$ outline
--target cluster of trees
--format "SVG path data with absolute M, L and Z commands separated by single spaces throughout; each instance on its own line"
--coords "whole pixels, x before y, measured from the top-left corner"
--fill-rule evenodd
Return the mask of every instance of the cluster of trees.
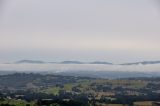
M 40 106 L 44 105 L 49 106 L 91 106 L 88 104 L 91 104 L 86 101 L 76 100 L 71 100 L 67 101 L 61 100 L 57 99 L 59 100 L 38 100 L 37 105 Z

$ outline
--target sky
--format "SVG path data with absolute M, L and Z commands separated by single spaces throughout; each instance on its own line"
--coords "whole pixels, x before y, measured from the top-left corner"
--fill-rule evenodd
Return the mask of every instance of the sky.
M 6 62 L 15 61 L 23 59 L 41 60 L 48 61 L 78 60 L 79 61 L 106 61 L 116 63 L 133 62 L 137 61 L 152 60 L 160 60 L 160 2 L 157 0 L 0 0 L 0 62 Z

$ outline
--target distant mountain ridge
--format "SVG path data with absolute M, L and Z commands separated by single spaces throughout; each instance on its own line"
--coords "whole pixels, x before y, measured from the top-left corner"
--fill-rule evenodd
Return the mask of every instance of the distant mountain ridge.
M 22 60 L 14 62 L 16 64 L 22 64 L 26 63 L 33 64 L 44 64 L 48 63 L 53 64 L 99 64 L 114 65 L 143 65 L 156 64 L 160 64 L 160 61 L 148 61 L 136 62 L 130 63 L 116 64 L 110 62 L 100 61 L 87 62 L 75 61 L 69 61 L 55 62 L 47 62 L 36 60 Z
M 142 65 L 155 64 L 160 64 L 160 61 L 145 61 L 141 62 L 129 63 L 119 64 L 122 65 Z
M 113 63 L 105 62 L 99 61 L 96 61 L 88 63 L 91 64 L 106 64 L 113 65 Z
M 63 61 L 59 63 L 63 64 L 85 64 L 85 63 L 78 61 Z
M 38 64 L 42 64 L 46 62 L 35 60 L 22 60 L 14 62 L 18 64 L 27 63 Z
M 48 63 L 53 64 L 110 64 L 110 65 L 114 63 L 104 62 L 100 61 L 88 62 L 74 61 L 69 61 L 55 62 L 47 62 L 35 60 L 19 60 L 21 61 L 17 61 L 13 63 L 20 64 L 26 63 L 35 64 L 44 64 Z

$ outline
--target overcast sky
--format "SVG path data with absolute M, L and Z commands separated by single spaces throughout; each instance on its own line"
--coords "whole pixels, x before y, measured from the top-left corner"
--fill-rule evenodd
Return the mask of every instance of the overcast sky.
M 160 60 L 160 2 L 157 0 L 0 0 L 0 62 L 6 62 L 19 60 L 24 59 L 28 59 L 50 61 L 74 60 L 85 61 L 107 61 L 116 63 L 131 62 L 135 61 L 152 60 Z

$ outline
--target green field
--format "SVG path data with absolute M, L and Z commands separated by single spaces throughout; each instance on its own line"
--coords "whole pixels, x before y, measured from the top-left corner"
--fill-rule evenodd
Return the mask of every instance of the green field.
M 27 102 L 24 100 L 18 100 L 10 99 L 6 99 L 4 100 L 0 100 L 0 105 L 5 104 L 13 105 L 18 106 L 26 106 L 26 105 L 30 106 L 34 106 L 35 104 L 35 102 Z

